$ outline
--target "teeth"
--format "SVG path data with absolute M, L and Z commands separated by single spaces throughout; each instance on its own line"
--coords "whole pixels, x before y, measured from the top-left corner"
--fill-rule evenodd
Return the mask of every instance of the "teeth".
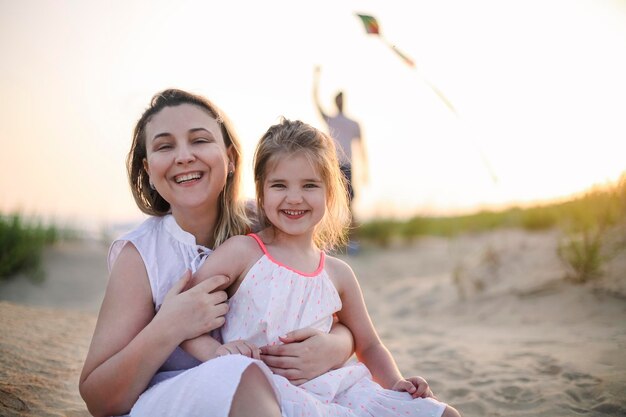
M 301 210 L 282 210 L 287 214 L 293 216 L 301 215 L 305 213 L 305 211 Z
M 179 184 L 188 181 L 196 179 L 199 179 L 201 176 L 201 174 L 197 172 L 195 173 L 190 173 L 175 177 L 175 182 Z

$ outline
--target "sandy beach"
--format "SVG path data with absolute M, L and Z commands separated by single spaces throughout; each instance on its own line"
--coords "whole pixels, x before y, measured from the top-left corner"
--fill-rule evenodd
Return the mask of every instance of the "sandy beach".
M 404 374 L 425 376 L 440 399 L 454 405 L 466 417 L 495 416 L 626 416 L 626 255 L 623 251 L 606 263 L 602 279 L 579 286 L 564 280 L 568 269 L 556 254 L 560 235 L 556 230 L 532 233 L 517 230 L 499 230 L 493 232 L 446 238 L 422 238 L 409 244 L 395 244 L 385 249 L 364 246 L 358 255 L 346 258 L 359 277 L 372 318 L 382 338 L 395 357 Z M 0 416 L 79 416 L 88 415 L 77 389 L 78 378 L 88 347 L 107 279 L 105 259 L 107 248 L 102 243 L 62 243 L 47 250 L 43 259 L 47 277 L 41 285 L 33 284 L 23 276 L 0 284 Z

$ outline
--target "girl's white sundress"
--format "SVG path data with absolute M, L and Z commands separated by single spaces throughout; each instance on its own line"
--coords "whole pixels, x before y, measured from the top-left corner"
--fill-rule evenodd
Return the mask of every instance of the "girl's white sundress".
M 181 348 L 177 348 L 150 382 L 150 388 L 141 395 L 131 411 L 130 416 L 168 416 L 187 417 L 196 416 L 227 417 L 233 397 L 243 373 L 253 362 L 261 368 L 271 382 L 271 371 L 261 362 L 239 355 L 228 355 L 202 363 L 186 353 Z M 180 228 L 172 215 L 161 217 L 150 217 L 135 229 L 115 241 L 111 246 L 108 259 L 109 269 L 113 266 L 124 245 L 130 242 L 136 247 L 144 262 L 151 286 L 153 301 L 158 311 L 169 290 L 183 274 L 186 269 L 191 269 L 194 273 L 211 251 L 207 248 L 196 244 L 194 236 Z
M 229 302 L 229 311 L 226 316 L 226 323 L 221 330 L 222 340 L 226 342 L 242 339 L 260 346 L 280 343 L 278 337 L 290 331 L 307 327 L 312 327 L 325 332 L 331 329 L 334 314 L 341 309 L 341 300 L 324 267 L 325 255 L 321 254 L 319 266 L 316 271 L 310 274 L 297 271 L 274 260 L 258 236 L 251 234 L 265 253 L 252 267 Z M 349 363 L 337 370 L 333 370 L 297 387 L 281 376 L 273 375 L 274 383 L 280 394 L 283 415 L 287 417 L 316 416 L 364 416 L 383 417 L 387 416 L 440 417 L 447 405 L 432 399 L 413 399 L 409 394 L 385 389 L 373 381 L 370 372 L 362 363 Z

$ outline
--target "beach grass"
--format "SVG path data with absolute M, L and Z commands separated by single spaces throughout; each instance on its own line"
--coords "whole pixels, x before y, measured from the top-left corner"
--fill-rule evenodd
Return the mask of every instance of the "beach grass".
M 558 250 L 559 257 L 566 263 L 570 272 L 567 278 L 574 282 L 583 283 L 601 276 L 603 264 L 616 254 L 609 238 L 615 228 L 626 224 L 626 172 L 615 183 L 608 186 L 595 187 L 566 201 L 524 208 L 514 207 L 499 211 L 482 211 L 468 215 L 435 217 L 431 216 L 415 216 L 406 220 L 388 219 L 375 219 L 359 225 L 357 236 L 366 242 L 385 247 L 394 242 L 403 242 L 408 243 L 421 236 L 434 236 L 453 237 L 465 233 L 485 232 L 500 228 L 518 228 L 529 231 L 539 231 L 557 228 L 563 232 L 563 237 Z
M 566 201 L 524 208 L 514 207 L 498 211 L 485 210 L 466 215 L 454 216 L 415 216 L 405 220 L 386 218 L 377 218 L 362 223 L 358 228 L 358 235 L 361 239 L 385 246 L 397 239 L 408 241 L 420 236 L 439 236 L 450 237 L 465 233 L 487 231 L 499 228 L 521 228 L 528 231 L 545 230 L 557 227 L 575 233 L 597 229 L 604 229 L 626 220 L 626 172 L 614 185 L 603 187 L 596 187 Z
M 39 283 L 46 277 L 41 265 L 43 248 L 48 245 L 52 245 L 67 234 L 54 225 L 47 225 L 39 220 L 30 220 L 21 214 L 0 215 L 0 279 L 6 279 L 23 272 L 32 280 Z

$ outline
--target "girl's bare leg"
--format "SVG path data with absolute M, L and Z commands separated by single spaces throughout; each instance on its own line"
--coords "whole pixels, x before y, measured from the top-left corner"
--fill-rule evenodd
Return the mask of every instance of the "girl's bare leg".
M 274 392 L 265 374 L 255 365 L 250 365 L 243 374 L 239 385 L 234 395 L 229 417 L 281 417 L 281 411 Z

